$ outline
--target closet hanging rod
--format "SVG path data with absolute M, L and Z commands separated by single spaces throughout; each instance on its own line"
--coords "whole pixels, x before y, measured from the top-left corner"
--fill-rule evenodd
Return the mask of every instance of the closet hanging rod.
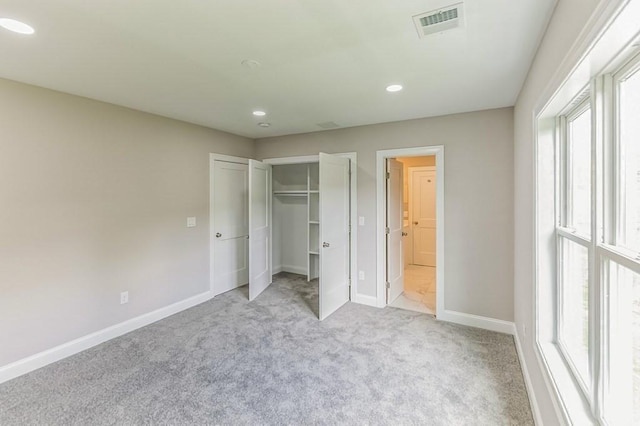
M 306 197 L 308 194 L 306 190 L 288 190 L 286 191 L 274 191 L 273 193 L 274 195 L 283 196 L 302 196 Z

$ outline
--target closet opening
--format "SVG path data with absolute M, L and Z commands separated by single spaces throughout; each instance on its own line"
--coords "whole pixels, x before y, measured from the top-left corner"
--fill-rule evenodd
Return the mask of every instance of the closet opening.
M 272 223 L 271 232 L 272 272 L 298 286 L 302 280 L 306 281 L 303 293 L 309 307 L 320 320 L 324 319 L 350 300 L 352 292 L 352 278 L 355 246 L 352 222 L 355 212 L 352 206 L 352 194 L 355 190 L 353 169 L 356 155 L 333 155 L 321 153 L 317 156 L 268 159 L 263 162 L 272 166 Z
M 274 159 L 259 161 L 214 154 L 210 155 L 210 238 L 211 292 L 216 295 L 248 284 L 248 297 L 251 302 L 260 296 L 273 282 L 273 275 L 277 273 L 292 274 L 291 279 L 304 282 L 306 299 L 312 312 L 322 321 L 352 298 L 355 291 L 353 276 L 356 269 L 355 251 L 356 231 L 352 225 L 355 221 L 356 211 L 352 207 L 356 192 L 355 159 L 355 153 L 335 155 L 321 153 L 316 156 Z
M 383 262 L 379 262 L 379 287 L 378 305 L 416 311 L 436 316 L 444 307 L 444 273 L 443 269 L 444 225 L 444 194 L 443 151 L 442 146 L 381 151 L 378 152 L 378 252 Z

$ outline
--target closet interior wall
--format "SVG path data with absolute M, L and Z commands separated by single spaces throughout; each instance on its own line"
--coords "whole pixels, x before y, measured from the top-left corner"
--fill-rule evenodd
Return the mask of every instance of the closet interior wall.
M 274 165 L 272 169 L 273 206 L 272 225 L 272 264 L 274 274 L 283 271 L 305 275 L 309 281 L 319 277 L 319 167 L 318 163 Z

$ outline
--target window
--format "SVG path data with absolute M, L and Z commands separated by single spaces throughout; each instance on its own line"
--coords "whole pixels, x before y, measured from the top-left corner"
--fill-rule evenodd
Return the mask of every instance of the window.
M 619 172 L 620 186 L 620 197 L 619 212 L 620 216 L 619 235 L 619 245 L 636 252 L 640 252 L 640 71 L 634 68 L 632 72 L 619 78 L 617 90 L 619 102 L 619 141 L 620 163 Z
M 587 99 L 565 116 L 561 116 L 559 121 L 562 128 L 562 144 L 559 168 L 562 172 L 558 178 L 562 185 L 562 195 L 559 211 L 560 216 L 558 230 L 558 263 L 559 267 L 558 288 L 558 341 L 567 360 L 577 375 L 582 387 L 587 391 L 590 386 L 589 352 L 590 348 L 589 301 L 589 251 L 591 247 L 591 172 L 592 150 L 591 125 L 591 108 Z
M 555 243 L 554 318 L 551 322 L 553 331 L 551 340 L 584 405 L 589 407 L 591 418 L 608 425 L 640 424 L 640 55 L 612 72 L 596 76 L 582 92 L 555 117 L 555 228 L 553 232 Z
M 614 94 L 614 115 L 615 136 L 612 141 L 612 152 L 616 153 L 610 173 L 604 176 L 605 182 L 616 188 L 613 192 L 610 205 L 605 205 L 611 216 L 609 237 L 602 256 L 603 270 L 609 295 L 607 308 L 609 315 L 604 342 L 608 341 L 604 378 L 609 384 L 605 397 L 604 418 L 611 424 L 640 424 L 640 119 L 640 60 L 636 59 L 613 76 Z

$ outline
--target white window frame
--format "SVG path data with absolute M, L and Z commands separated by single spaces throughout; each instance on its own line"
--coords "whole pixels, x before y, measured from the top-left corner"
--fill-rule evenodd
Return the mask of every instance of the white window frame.
M 595 150 L 595 141 L 593 127 L 594 109 L 589 90 L 586 87 L 556 120 L 557 131 L 556 166 L 556 181 L 558 182 L 556 200 L 556 295 L 557 299 L 556 308 L 555 341 L 562 357 L 587 401 L 593 402 L 592 391 L 595 387 L 594 380 L 594 367 L 592 362 L 595 358 L 595 339 L 594 330 L 597 322 L 593 315 L 594 309 L 594 287 L 597 282 L 593 274 L 594 270 L 593 266 L 595 248 L 594 227 L 596 216 L 594 209 L 594 173 L 592 172 L 590 186 L 591 202 L 591 236 L 581 235 L 573 228 L 568 226 L 573 207 L 571 203 L 572 198 L 571 193 L 573 186 L 571 168 L 572 167 L 569 143 L 569 127 L 571 122 L 586 111 L 590 109 L 592 126 L 590 142 L 591 150 L 591 161 L 593 167 L 593 154 Z M 587 250 L 587 254 L 589 268 L 588 279 L 589 301 L 589 344 L 588 351 L 589 367 L 588 376 L 583 378 L 573 360 L 562 338 L 563 322 L 563 296 L 564 270 L 563 265 L 565 240 L 583 247 Z
M 609 260 L 637 273 L 639 263 L 634 254 L 614 245 L 610 230 L 617 224 L 613 217 L 612 201 L 618 203 L 619 182 L 605 181 L 604 176 L 612 176 L 619 167 L 614 145 L 618 123 L 614 123 L 614 78 L 620 75 L 632 58 L 640 53 L 637 25 L 637 17 L 640 12 L 640 0 L 612 0 L 598 5 L 585 29 L 560 65 L 533 110 L 535 143 L 534 148 L 534 260 L 533 351 L 559 422 L 563 424 L 607 424 L 603 412 L 608 377 L 607 372 L 609 343 L 607 338 L 610 316 L 608 310 L 609 283 L 607 267 Z M 592 217 L 590 242 L 567 229 L 559 230 L 560 210 L 562 183 L 557 180 L 558 171 L 554 159 L 558 160 L 561 135 L 558 117 L 570 113 L 573 108 L 569 107 L 585 87 L 589 88 L 592 107 L 592 142 L 595 152 L 592 156 Z M 589 262 L 590 292 L 590 355 L 591 389 L 586 393 L 558 344 L 558 262 L 559 256 L 558 235 L 582 246 L 586 243 L 592 246 Z M 527 341 L 526 323 L 519 324 Z
M 554 323 L 552 343 L 564 365 L 565 370 L 564 377 L 570 379 L 585 407 L 589 410 L 588 417 L 600 424 L 607 424 L 605 417 L 605 399 L 609 391 L 609 363 L 611 346 L 608 337 L 610 330 L 609 296 L 613 289 L 609 277 L 609 267 L 612 261 L 640 275 L 640 252 L 635 252 L 617 244 L 621 231 L 621 216 L 624 212 L 621 178 L 619 95 L 619 82 L 630 76 L 640 72 L 640 53 L 630 58 L 611 72 L 597 76 L 555 118 L 555 193 L 554 197 L 555 211 L 555 283 L 550 283 L 555 289 Z M 589 325 L 589 377 L 583 379 L 562 340 L 563 318 L 562 300 L 563 296 L 563 253 L 565 240 L 585 248 L 588 253 Z M 569 138 L 569 123 L 587 109 L 591 109 L 591 223 L 590 236 L 582 235 L 570 226 L 572 190 Z M 552 376 L 557 375 L 560 367 L 557 362 L 550 372 Z M 543 356 L 548 359 L 555 357 L 547 351 Z M 545 353 L 544 344 L 540 344 L 541 351 Z

